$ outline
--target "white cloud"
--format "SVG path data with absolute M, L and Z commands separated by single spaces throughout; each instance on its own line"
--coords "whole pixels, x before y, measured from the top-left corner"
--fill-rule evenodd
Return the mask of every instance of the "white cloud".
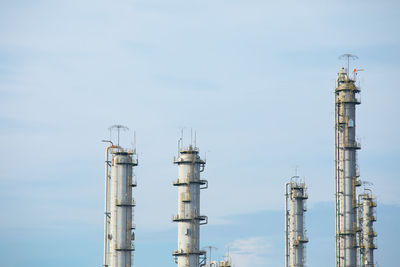
M 272 248 L 272 244 L 264 237 L 250 237 L 252 238 L 240 239 L 236 240 L 230 244 L 230 256 L 232 257 L 233 265 L 236 267 L 246 267 L 251 266 L 255 267 L 260 266 L 268 266 L 268 253 Z

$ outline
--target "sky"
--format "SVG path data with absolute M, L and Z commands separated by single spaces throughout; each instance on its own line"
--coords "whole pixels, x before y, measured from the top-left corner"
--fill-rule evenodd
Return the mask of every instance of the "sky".
M 378 1 L 367 0 L 335 1 L 201 0 L 114 0 L 82 1 L 28 0 L 0 1 L 0 142 L 3 152 L 0 156 L 0 241 L 0 254 L 5 267 L 36 266 L 101 266 L 103 245 L 104 163 L 104 145 L 101 140 L 109 137 L 108 127 L 114 124 L 125 124 L 131 130 L 121 134 L 121 144 L 130 147 L 136 130 L 139 165 L 135 170 L 138 182 L 135 194 L 136 249 L 133 266 L 175 266 L 171 254 L 176 248 L 176 225 L 170 221 L 177 208 L 177 193 L 172 184 L 178 173 L 172 161 L 177 152 L 177 141 L 183 129 L 187 145 L 190 141 L 190 130 L 197 131 L 197 143 L 207 163 L 203 178 L 209 180 L 209 189 L 202 192 L 201 210 L 209 219 L 209 225 L 202 226 L 201 246 L 216 246 L 215 259 L 220 258 L 229 250 L 236 267 L 284 266 L 283 230 L 284 183 L 296 173 L 305 178 L 309 191 L 306 225 L 310 241 L 307 245 L 307 262 L 309 267 L 334 266 L 334 91 L 336 75 L 345 62 L 337 58 L 344 53 L 356 54 L 359 59 L 351 62 L 351 67 L 360 69 L 357 83 L 361 89 L 361 105 L 357 107 L 357 135 L 362 146 L 357 156 L 362 180 L 370 182 L 378 201 L 377 244 L 376 258 L 380 266 L 396 266 L 395 248 L 400 237 L 400 197 L 398 193 L 400 166 L 400 108 L 397 102 L 400 97 L 400 2 L 393 0 Z

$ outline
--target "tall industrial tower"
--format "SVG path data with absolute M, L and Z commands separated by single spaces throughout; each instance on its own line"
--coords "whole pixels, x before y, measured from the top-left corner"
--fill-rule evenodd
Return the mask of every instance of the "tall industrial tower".
M 179 148 L 179 157 L 173 161 L 178 165 L 178 179 L 172 184 L 178 187 L 178 214 L 173 217 L 173 221 L 178 223 L 178 249 L 172 253 L 179 267 L 197 267 L 205 265 L 205 259 L 206 251 L 200 249 L 200 225 L 207 224 L 207 216 L 200 216 L 200 190 L 208 188 L 208 181 L 200 179 L 200 173 L 204 171 L 205 163 L 199 156 L 199 149 L 195 146 L 190 145 L 186 148 Z
M 360 185 L 358 179 L 359 175 L 357 170 L 356 157 L 356 151 L 361 147 L 356 141 L 356 105 L 361 104 L 357 96 L 360 91 L 355 84 L 355 78 L 351 79 L 347 70 L 343 68 L 338 72 L 337 84 L 335 92 L 335 165 L 336 193 L 335 191 L 336 203 L 336 267 L 356 267 L 357 257 L 357 251 L 356 236 L 357 230 L 356 209 L 357 205 L 356 200 L 356 187 Z M 345 55 L 349 57 L 352 55 Z
M 365 192 L 359 196 L 359 215 L 361 232 L 360 235 L 360 267 L 374 267 L 374 251 L 377 247 L 374 241 L 375 237 L 377 236 L 375 231 L 373 225 L 376 220 L 376 213 L 375 211 L 376 207 L 376 203 L 375 198 L 370 190 L 365 190 Z
M 305 267 L 305 245 L 308 241 L 306 235 L 304 213 L 306 210 L 305 202 L 308 197 L 307 192 L 307 188 L 304 182 L 300 180 L 299 176 L 293 176 L 290 182 L 285 184 L 285 198 L 286 196 L 285 205 L 285 267 Z
M 136 182 L 133 178 L 133 167 L 138 165 L 137 157 L 135 152 L 131 150 L 127 150 L 112 144 L 106 148 L 105 171 L 105 215 L 104 222 L 105 226 L 104 235 L 104 258 L 103 267 L 128 267 L 132 266 L 132 253 L 134 250 L 134 231 L 135 227 L 133 223 L 133 208 L 135 204 L 132 194 L 132 188 L 136 186 Z

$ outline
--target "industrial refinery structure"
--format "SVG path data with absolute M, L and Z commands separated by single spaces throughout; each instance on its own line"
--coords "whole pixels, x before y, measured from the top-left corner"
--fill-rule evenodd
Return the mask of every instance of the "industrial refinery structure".
M 375 267 L 374 252 L 377 248 L 375 239 L 377 235 L 373 228 L 376 220 L 376 200 L 371 190 L 365 188 L 361 194 L 357 194 L 357 188 L 362 185 L 357 163 L 357 151 L 361 148 L 356 139 L 356 106 L 361 103 L 358 96 L 360 90 L 356 83 L 357 70 L 353 71 L 351 78 L 348 68 L 339 70 L 335 91 L 335 219 L 336 267 Z M 131 267 L 133 263 L 134 239 L 135 239 L 133 217 L 133 208 L 135 204 L 132 189 L 137 186 L 133 168 L 138 165 L 136 149 L 124 149 L 119 144 L 119 130 L 124 127 L 117 124 L 118 132 L 118 144 L 114 145 L 110 140 L 105 153 L 105 202 L 104 225 L 104 267 Z M 172 254 L 177 267 L 232 267 L 232 261 L 229 256 L 223 261 L 213 261 L 207 255 L 206 251 L 200 248 L 200 226 L 208 223 L 208 217 L 201 214 L 200 205 L 200 190 L 208 188 L 208 181 L 202 178 L 201 174 L 205 168 L 206 161 L 201 159 L 196 142 L 185 147 L 181 146 L 182 138 L 178 141 L 178 156 L 173 160 L 178 168 L 178 177 L 172 184 L 178 188 L 178 212 L 171 220 L 177 223 L 177 248 Z M 308 198 L 307 187 L 304 181 L 297 175 L 291 178 L 285 185 L 285 267 L 306 267 L 306 245 L 309 241 L 306 232 L 305 222 L 306 202 Z M 346 54 L 348 60 L 354 56 Z
M 178 249 L 172 252 L 178 267 L 193 267 L 204 266 L 206 262 L 206 251 L 200 249 L 200 225 L 207 224 L 207 216 L 200 215 L 200 190 L 208 188 L 208 181 L 200 178 L 200 173 L 204 171 L 205 165 L 205 161 L 200 158 L 199 153 L 199 149 L 195 146 L 190 145 L 186 148 L 179 148 L 179 155 L 173 162 L 178 165 L 178 179 L 172 184 L 178 187 L 178 211 L 177 215 L 173 217 L 173 221 L 178 223 Z
M 374 267 L 373 252 L 376 247 L 373 241 L 375 234 L 372 223 L 374 218 L 372 215 L 375 202 L 371 200 L 373 193 L 367 194 L 365 193 L 357 197 L 357 188 L 362 184 L 359 178 L 360 176 L 357 163 L 357 152 L 361 147 L 356 138 L 356 106 L 361 103 L 359 97 L 360 89 L 356 85 L 357 70 L 355 68 L 351 79 L 349 69 L 349 60 L 356 57 L 350 54 L 345 54 L 344 57 L 347 58 L 347 69 L 342 68 L 338 74 L 335 92 L 335 187 L 336 210 L 335 214 L 336 228 L 336 267 L 354 267 L 363 266 Z M 361 215 L 359 221 L 356 213 L 359 208 Z
M 374 251 L 377 247 L 375 242 L 376 234 L 373 225 L 376 220 L 375 210 L 376 206 L 376 201 L 370 189 L 366 189 L 362 194 L 357 195 L 357 187 L 362 186 L 357 161 L 357 152 L 361 147 L 356 138 L 356 106 L 361 103 L 359 97 L 360 90 L 356 83 L 357 71 L 355 68 L 351 79 L 349 71 L 349 60 L 356 57 L 349 54 L 345 54 L 348 64 L 347 69 L 343 68 L 339 71 L 335 91 L 335 198 L 336 202 L 335 209 L 335 221 L 336 229 L 335 233 L 336 247 L 336 267 L 374 267 Z M 308 241 L 304 224 L 305 201 L 308 197 L 305 183 L 300 181 L 298 176 L 294 176 L 285 186 L 285 267 L 306 267 L 305 245 Z
M 357 258 L 356 234 L 358 230 L 356 216 L 357 201 L 356 192 L 356 187 L 362 184 L 358 180 L 359 175 L 357 170 L 356 153 L 360 148 L 360 144 L 356 140 L 356 105 L 361 104 L 356 95 L 360 92 L 359 88 L 355 85 L 355 81 L 349 78 L 348 72 L 343 68 L 339 71 L 335 93 L 335 101 L 336 105 L 335 112 L 335 135 L 336 151 L 335 155 L 336 167 L 336 259 L 336 267 L 355 267 Z
M 133 222 L 133 218 L 134 214 L 133 209 L 135 205 L 132 189 L 137 185 L 133 171 L 133 167 L 138 165 L 137 155 L 134 149 L 130 150 L 119 147 L 119 132 L 120 128 L 118 128 L 118 145 L 114 145 L 111 141 L 105 141 L 111 144 L 105 148 L 105 201 L 104 224 L 104 248 L 103 267 L 128 267 L 132 266 L 135 234 L 134 235 L 135 226 Z
M 230 257 L 228 255 L 224 260 L 218 261 L 210 261 L 204 266 L 209 267 L 232 267 L 233 265 L 232 266 L 232 261 Z
M 104 252 L 103 267 L 131 267 L 133 263 L 134 239 L 135 239 L 133 217 L 133 208 L 135 204 L 132 189 L 137 186 L 133 168 L 138 165 L 136 149 L 125 149 L 119 145 L 119 135 L 121 129 L 128 129 L 121 125 L 114 125 L 108 129 L 118 129 L 118 144 L 114 145 L 111 140 L 102 140 L 109 143 L 105 150 L 105 201 L 104 224 Z M 200 158 L 198 146 L 192 144 L 184 148 L 180 146 L 181 138 L 178 147 L 178 157 L 173 160 L 178 167 L 178 179 L 172 184 L 178 187 L 178 213 L 171 219 L 178 224 L 178 248 L 173 253 L 175 261 L 179 267 L 198 267 L 202 266 L 215 267 L 232 267 L 232 261 L 229 256 L 224 260 L 218 262 L 207 260 L 206 251 L 200 248 L 200 226 L 208 223 L 208 217 L 200 214 L 200 193 L 202 189 L 208 188 L 208 181 L 200 178 L 200 173 L 204 171 L 206 162 Z
M 305 245 L 308 241 L 306 234 L 305 223 L 306 200 L 308 197 L 306 184 L 301 180 L 299 176 L 293 176 L 288 183 L 285 184 L 285 256 L 285 267 L 305 267 Z
M 361 267 L 371 267 L 375 266 L 374 261 L 374 251 L 377 247 L 376 246 L 375 239 L 377 235 L 375 231 L 373 225 L 376 220 L 376 206 L 377 206 L 375 198 L 371 190 L 365 188 L 364 193 L 359 195 L 359 220 L 360 230 L 359 241 L 360 247 L 359 258 L 359 262 Z

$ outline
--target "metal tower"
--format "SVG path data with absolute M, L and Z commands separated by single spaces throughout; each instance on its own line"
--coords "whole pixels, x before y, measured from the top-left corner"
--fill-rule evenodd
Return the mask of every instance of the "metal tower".
M 373 225 L 376 220 L 376 212 L 375 214 L 376 203 L 375 198 L 370 190 L 366 190 L 363 194 L 359 195 L 359 213 L 361 233 L 360 236 L 360 267 L 374 267 L 374 250 L 377 248 L 374 240 L 377 235 L 374 229 Z
M 130 150 L 125 150 L 118 146 L 111 145 L 106 148 L 105 173 L 105 211 L 104 250 L 104 258 L 103 267 L 128 267 L 132 266 L 132 251 L 134 251 L 134 232 L 135 226 L 133 223 L 133 208 L 135 204 L 132 194 L 132 188 L 136 186 L 136 182 L 133 178 L 133 167 L 138 165 L 136 154 Z
M 298 176 L 293 176 L 290 182 L 285 184 L 285 260 L 285 267 L 305 267 L 305 245 L 308 241 L 304 223 L 304 213 L 306 210 L 305 202 L 308 197 L 307 192 L 307 188 L 304 182 L 301 181 Z
M 231 261 L 230 257 L 228 257 L 224 260 L 219 262 L 218 267 L 232 267 L 232 259 Z
M 336 190 L 335 194 L 336 200 L 336 267 L 356 267 L 357 252 L 356 235 L 357 231 L 356 208 L 356 187 L 360 185 L 358 179 L 359 175 L 357 170 L 356 157 L 356 151 L 361 147 L 356 141 L 356 105 L 361 104 L 357 96 L 360 91 L 355 84 L 355 80 L 350 78 L 348 72 L 343 68 L 338 72 L 337 84 L 335 92 L 335 168 Z
M 179 148 L 179 157 L 173 161 L 178 165 L 178 179 L 172 184 L 178 187 L 178 214 L 173 217 L 173 221 L 178 223 L 178 249 L 172 253 L 179 267 L 197 267 L 205 265 L 205 259 L 206 251 L 200 249 L 200 225 L 207 224 L 207 216 L 200 216 L 200 190 L 208 188 L 208 181 L 200 179 L 200 173 L 204 171 L 205 163 L 199 156 L 199 149 L 191 145 L 186 148 Z

